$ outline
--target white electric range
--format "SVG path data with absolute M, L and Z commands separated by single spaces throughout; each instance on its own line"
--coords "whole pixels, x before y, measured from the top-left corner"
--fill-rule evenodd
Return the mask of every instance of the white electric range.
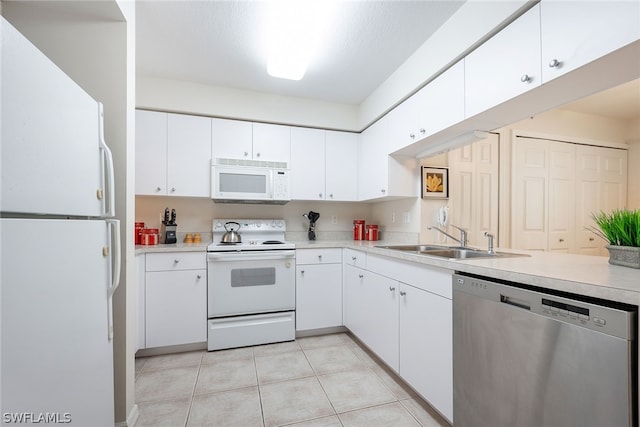
M 213 242 L 208 247 L 207 259 L 208 271 L 208 351 L 285 341 L 295 340 L 295 244 L 285 241 L 286 223 L 281 219 L 215 219 L 213 223 Z M 237 230 L 241 240 L 237 243 L 221 243 L 226 232 L 225 225 L 231 222 L 241 224 Z

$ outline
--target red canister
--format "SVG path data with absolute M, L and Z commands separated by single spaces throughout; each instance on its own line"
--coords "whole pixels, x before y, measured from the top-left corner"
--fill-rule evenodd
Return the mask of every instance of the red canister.
M 364 240 L 365 238 L 365 220 L 354 220 L 353 223 L 354 240 Z
M 141 244 L 144 245 L 157 245 L 159 240 L 158 228 L 144 228 L 143 230 L 142 228 L 141 240 Z
M 134 241 L 136 245 L 140 245 L 141 244 L 141 240 L 142 230 L 144 227 L 144 222 L 135 222 Z
M 368 224 L 370 225 L 366 225 L 366 240 L 371 241 L 377 241 L 378 239 L 378 225 L 374 224 Z

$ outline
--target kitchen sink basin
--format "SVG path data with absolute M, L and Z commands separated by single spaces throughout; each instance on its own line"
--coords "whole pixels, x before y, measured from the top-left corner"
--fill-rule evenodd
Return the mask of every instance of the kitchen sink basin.
M 375 246 L 378 248 L 394 250 L 428 256 L 440 258 L 460 260 L 466 259 L 485 258 L 518 257 L 530 255 L 502 252 L 490 252 L 483 250 L 470 248 L 454 247 L 431 245 L 393 245 L 389 246 Z

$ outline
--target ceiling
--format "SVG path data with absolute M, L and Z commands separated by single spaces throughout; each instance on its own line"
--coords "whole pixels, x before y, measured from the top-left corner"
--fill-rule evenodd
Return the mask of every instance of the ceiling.
M 136 5 L 136 64 L 138 77 L 161 78 L 217 86 L 348 104 L 360 104 L 434 33 L 465 2 L 457 0 L 395 0 L 339 1 L 326 42 L 309 66 L 303 79 L 299 81 L 284 80 L 269 76 L 266 71 L 265 20 L 267 1 L 178 1 L 137 0 Z
M 463 5 L 463 0 L 340 0 L 326 43 L 309 67 L 303 79 L 299 81 L 284 80 L 269 76 L 266 71 L 265 20 L 267 1 L 224 0 L 137 0 L 136 5 L 136 64 L 138 78 L 158 78 L 332 102 L 358 105 L 385 80 L 452 15 Z M 567 110 L 625 120 L 640 118 L 640 81 L 635 81 L 562 107 Z

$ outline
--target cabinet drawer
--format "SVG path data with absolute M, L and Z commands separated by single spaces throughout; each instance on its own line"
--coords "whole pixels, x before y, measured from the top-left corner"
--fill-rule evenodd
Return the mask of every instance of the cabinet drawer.
M 203 252 L 172 252 L 170 253 L 150 253 L 146 254 L 146 271 L 166 271 L 181 270 L 206 269 L 206 254 Z
M 343 254 L 343 261 L 345 265 L 351 265 L 362 268 L 366 268 L 367 261 L 367 257 L 366 253 L 350 249 L 344 249 Z
M 342 249 L 334 248 L 328 249 L 300 249 L 296 251 L 296 265 L 309 264 L 317 264 L 340 263 L 342 262 Z

